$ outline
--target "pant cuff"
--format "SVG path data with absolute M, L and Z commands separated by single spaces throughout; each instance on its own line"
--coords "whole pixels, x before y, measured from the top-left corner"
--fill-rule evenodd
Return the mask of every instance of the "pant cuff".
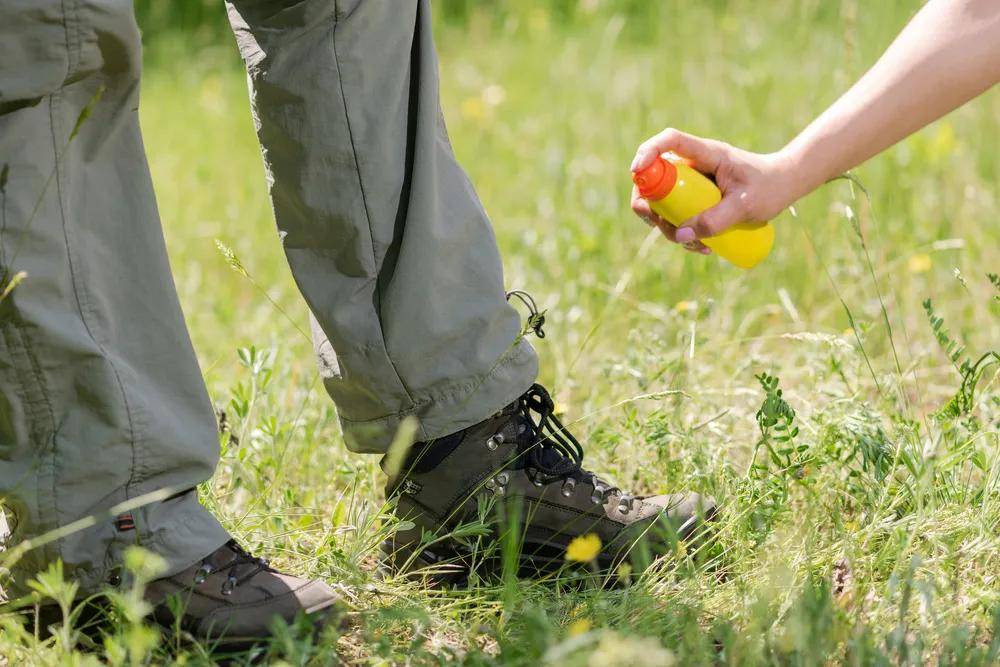
M 145 511 L 144 534 L 140 542 L 141 546 L 158 555 L 166 561 L 167 568 L 161 576 L 171 576 L 191 566 L 216 550 L 231 538 L 229 534 L 221 525 L 216 517 L 197 501 L 197 491 L 193 490 L 176 500 L 180 502 L 179 506 L 172 507 L 173 499 L 149 508 Z
M 76 545 L 77 549 L 84 549 L 88 552 L 104 550 L 104 559 L 96 559 L 95 567 L 73 567 L 72 576 L 80 584 L 81 592 L 93 593 L 108 585 L 115 586 L 127 579 L 122 577 L 125 551 L 131 546 L 139 546 L 161 557 L 166 562 L 166 568 L 160 576 L 171 576 L 189 567 L 214 551 L 230 539 L 229 534 L 212 514 L 197 501 L 197 492 L 193 490 L 180 496 L 139 508 L 131 512 L 135 528 L 123 531 L 115 528 L 114 522 L 103 522 L 98 533 L 88 537 L 87 544 Z M 89 560 L 80 554 L 64 554 L 71 560 Z
M 444 390 L 433 394 L 414 398 L 415 406 L 410 410 L 375 420 L 357 421 L 340 418 L 347 449 L 359 453 L 385 453 L 404 419 L 411 416 L 416 418 L 418 423 L 417 439 L 426 440 L 446 436 L 478 423 L 512 402 L 525 392 L 536 379 L 538 371 L 538 357 L 530 343 L 522 338 L 488 373 L 451 385 Z

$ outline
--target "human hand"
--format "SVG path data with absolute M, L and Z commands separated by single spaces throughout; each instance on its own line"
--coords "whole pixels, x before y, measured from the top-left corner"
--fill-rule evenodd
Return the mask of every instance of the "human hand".
M 651 210 L 647 201 L 639 195 L 637 187 L 632 188 L 631 209 L 641 218 L 658 227 L 669 240 L 682 244 L 688 250 L 708 255 L 711 251 L 698 240 L 718 235 L 734 224 L 744 222 L 768 221 L 805 194 L 801 183 L 796 178 L 794 159 L 783 152 L 768 154 L 752 153 L 719 141 L 701 138 L 668 128 L 640 145 L 631 166 L 633 172 L 646 167 L 663 153 L 672 152 L 688 161 L 693 168 L 714 178 L 723 195 L 719 204 L 690 219 L 678 228 L 663 220 Z

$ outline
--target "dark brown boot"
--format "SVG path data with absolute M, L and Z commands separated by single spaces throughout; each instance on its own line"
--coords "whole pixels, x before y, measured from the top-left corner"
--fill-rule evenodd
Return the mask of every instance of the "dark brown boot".
M 252 556 L 232 539 L 198 563 L 175 575 L 151 582 L 146 590 L 147 600 L 155 606 L 153 618 L 167 629 L 178 626 L 196 639 L 212 641 L 227 648 L 243 648 L 266 640 L 271 636 L 273 624 L 278 618 L 290 624 L 300 614 L 309 617 L 317 626 L 329 620 L 336 612 L 338 596 L 328 585 L 317 580 L 308 580 L 280 573 L 269 566 L 266 560 Z M 178 621 L 167 601 L 172 596 L 180 601 L 182 613 Z
M 453 436 L 415 445 L 402 470 L 388 479 L 386 496 L 396 498 L 396 513 L 405 526 L 383 545 L 386 566 L 396 572 L 426 569 L 434 578 L 460 582 L 474 559 L 465 540 L 446 537 L 457 527 L 474 519 L 485 505 L 494 540 L 504 529 L 502 517 L 519 505 L 522 572 L 550 572 L 566 564 L 566 551 L 573 538 L 594 533 L 602 544 L 595 561 L 604 570 L 639 554 L 657 556 L 689 536 L 716 512 L 714 500 L 691 493 L 639 496 L 627 493 L 582 468 L 583 448 L 553 414 L 553 402 L 546 390 L 537 384 L 514 403 L 488 419 Z

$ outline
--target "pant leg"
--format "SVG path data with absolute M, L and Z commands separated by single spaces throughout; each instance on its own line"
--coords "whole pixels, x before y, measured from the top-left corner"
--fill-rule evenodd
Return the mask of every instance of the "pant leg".
M 475 192 L 452 153 L 439 106 L 437 61 L 432 38 L 428 0 L 229 0 L 229 14 L 250 79 L 252 101 L 276 219 L 290 265 L 321 332 L 317 339 L 326 387 L 337 405 L 348 446 L 355 451 L 384 452 L 402 418 L 415 415 L 422 440 L 445 435 L 478 422 L 518 396 L 533 382 L 538 367 L 534 350 L 520 336 L 519 316 L 505 301 L 501 264 L 492 228 Z
M 170 489 L 174 497 L 133 511 L 134 524 L 104 520 L 30 553 L 16 565 L 14 589 L 50 561 L 59 557 L 86 592 L 100 586 L 118 566 L 124 547 L 137 542 L 163 556 L 173 572 L 183 569 L 228 539 L 218 522 L 198 502 L 193 487 L 211 475 L 217 462 L 218 444 L 214 417 L 182 317 L 169 268 L 138 124 L 137 111 L 141 56 L 131 0 L 4 0 L 0 5 L 0 275 L 24 271 L 27 277 L 0 303 L 0 501 L 13 516 L 13 543 L 38 535 L 152 491 Z M 103 94 L 76 130 L 82 111 L 101 89 Z

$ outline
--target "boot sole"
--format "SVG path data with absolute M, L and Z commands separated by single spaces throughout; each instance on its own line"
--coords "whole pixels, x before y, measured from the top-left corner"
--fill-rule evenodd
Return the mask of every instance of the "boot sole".
M 382 555 L 379 560 L 378 575 L 384 579 L 400 576 L 422 578 L 428 585 L 446 587 L 467 587 L 474 568 L 465 562 L 469 557 L 439 543 L 434 550 L 425 550 L 415 553 L 404 545 L 398 545 L 387 539 L 381 546 Z M 541 548 L 527 553 L 528 544 L 518 557 L 518 577 L 540 579 L 573 569 L 575 565 L 565 559 L 565 545 L 542 544 L 534 545 Z M 475 569 L 481 576 L 490 577 L 500 576 L 503 567 L 499 557 L 480 560 Z M 619 561 L 610 555 L 600 554 L 595 561 L 599 573 L 612 572 Z M 547 555 L 539 552 L 543 549 L 551 552 L 556 550 L 559 555 Z
M 432 586 L 461 587 L 468 585 L 474 567 L 467 562 L 472 554 L 464 553 L 452 543 L 436 543 L 433 549 L 424 549 L 416 552 L 405 544 L 397 544 L 391 538 L 382 542 L 377 574 L 383 579 L 399 576 L 420 577 Z M 544 578 L 575 567 L 564 558 L 567 545 L 541 541 L 537 542 L 526 542 L 518 556 L 518 576 L 526 578 Z M 717 507 L 712 507 L 701 517 L 693 517 L 677 529 L 677 539 L 684 542 L 696 541 L 704 534 L 717 515 Z M 596 573 L 603 575 L 611 574 L 627 558 L 627 554 L 615 555 L 600 553 L 595 560 Z M 502 565 L 497 557 L 479 561 L 482 575 L 494 576 L 502 572 Z

